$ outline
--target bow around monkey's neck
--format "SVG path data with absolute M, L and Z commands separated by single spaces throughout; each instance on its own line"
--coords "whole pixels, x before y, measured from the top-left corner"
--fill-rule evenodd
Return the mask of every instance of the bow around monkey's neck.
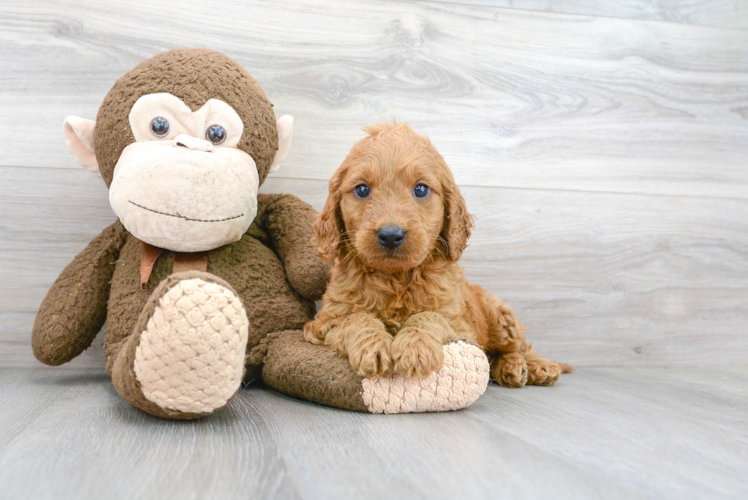
M 191 253 L 174 252 L 174 261 L 172 273 L 194 270 L 206 272 L 208 260 L 207 252 Z M 140 279 L 141 287 L 145 288 L 157 259 L 164 250 L 141 241 L 140 258 Z

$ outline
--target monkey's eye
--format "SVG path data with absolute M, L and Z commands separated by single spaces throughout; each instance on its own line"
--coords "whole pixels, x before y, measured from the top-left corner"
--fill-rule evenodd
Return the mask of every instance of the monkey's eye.
M 367 198 L 370 194 L 370 188 L 367 184 L 363 183 L 358 185 L 354 188 L 354 192 L 357 197 L 361 199 L 363 199 Z
M 161 138 L 165 137 L 169 134 L 170 126 L 168 120 L 162 117 L 157 117 L 152 120 L 151 125 L 151 129 L 153 133 L 156 137 Z
M 218 125 L 211 125 L 206 131 L 206 139 L 212 143 L 216 145 L 221 144 L 225 140 L 227 135 L 225 130 L 222 126 Z
M 424 184 L 417 184 L 413 190 L 413 193 L 415 197 L 420 198 L 426 198 L 430 193 L 430 188 Z

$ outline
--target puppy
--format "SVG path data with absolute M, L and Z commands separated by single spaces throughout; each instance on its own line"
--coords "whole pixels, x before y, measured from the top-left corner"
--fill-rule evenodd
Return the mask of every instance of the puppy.
M 383 375 L 393 371 L 408 376 L 425 377 L 442 366 L 444 344 L 455 339 L 465 339 L 481 345 L 491 361 L 491 376 L 501 385 L 520 388 L 526 384 L 553 385 L 561 373 L 571 371 L 570 366 L 544 359 L 525 342 L 524 329 L 509 306 L 480 287 L 466 282 L 458 261 L 466 245 L 474 223 L 446 162 L 426 137 L 418 135 L 408 125 L 395 123 L 372 126 L 364 129 L 369 135 L 356 144 L 329 183 L 329 197 L 315 224 L 316 237 L 322 257 L 334 262 L 331 280 L 316 319 L 305 326 L 305 338 L 311 343 L 329 345 L 348 358 L 352 367 L 362 376 Z

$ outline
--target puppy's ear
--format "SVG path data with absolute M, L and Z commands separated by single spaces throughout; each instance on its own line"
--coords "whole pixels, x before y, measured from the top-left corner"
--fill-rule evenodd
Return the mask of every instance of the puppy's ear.
M 458 261 L 467 244 L 469 238 L 473 227 L 473 216 L 468 213 L 465 201 L 459 189 L 450 174 L 443 182 L 443 194 L 445 206 L 445 218 L 441 236 L 446 243 L 447 257 L 453 261 Z
M 347 170 L 346 166 L 341 166 L 332 177 L 329 183 L 329 194 L 321 214 L 318 215 L 314 225 L 315 235 L 321 257 L 326 260 L 331 261 L 335 259 L 339 252 L 343 234 L 345 230 L 340 207 L 341 194 L 340 189 Z

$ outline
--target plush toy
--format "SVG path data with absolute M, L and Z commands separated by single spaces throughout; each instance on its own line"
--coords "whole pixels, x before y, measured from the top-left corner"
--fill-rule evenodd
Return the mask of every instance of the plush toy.
M 117 392 L 135 407 L 162 418 L 189 419 L 209 415 L 224 407 L 243 383 L 259 379 L 286 394 L 342 408 L 373 412 L 435 411 L 466 407 L 482 394 L 488 380 L 488 364 L 480 348 L 460 341 L 446 346 L 444 367 L 427 379 L 406 379 L 399 375 L 368 380 L 354 373 L 347 361 L 328 348 L 305 343 L 300 329 L 312 318 L 330 275 L 313 242 L 314 209 L 292 195 L 258 194 L 258 189 L 268 174 L 278 168 L 291 143 L 293 119 L 285 115 L 276 122 L 272 106 L 261 87 L 243 67 L 223 54 L 199 48 L 168 51 L 142 62 L 116 82 L 101 104 L 96 122 L 69 116 L 63 125 L 68 147 L 78 162 L 92 172 L 100 172 L 109 190 L 110 203 L 119 220 L 104 230 L 63 270 L 41 305 L 33 330 L 32 346 L 36 358 L 49 365 L 65 364 L 86 349 L 107 320 L 105 344 L 106 366 Z

